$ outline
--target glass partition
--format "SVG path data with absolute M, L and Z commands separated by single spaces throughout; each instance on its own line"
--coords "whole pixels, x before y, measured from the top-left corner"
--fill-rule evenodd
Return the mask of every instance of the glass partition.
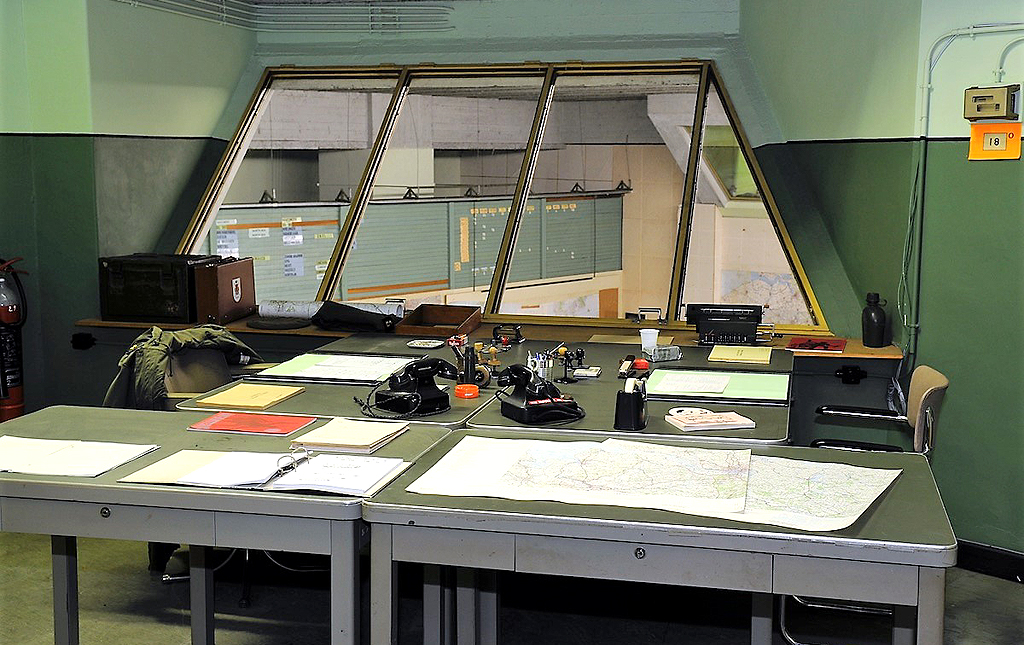
M 410 308 L 422 303 L 482 305 L 486 298 L 533 121 L 543 80 L 541 76 L 495 76 L 459 78 L 430 76 L 412 78 L 358 228 L 335 297 L 345 300 L 380 301 L 387 297 L 403 296 Z
M 572 63 L 462 66 L 432 65 L 325 68 L 268 68 L 177 251 L 253 257 L 258 299 L 379 301 L 402 296 L 411 309 L 421 303 L 485 305 L 486 320 L 627 325 L 626 314 L 648 307 L 660 308 L 671 327 L 681 327 L 685 302 L 755 303 L 767 306 L 765 319 L 794 331 L 823 332 L 828 328 L 713 64 L 705 60 L 638 63 Z M 707 88 L 706 112 L 695 108 Z
M 689 146 L 687 128 L 692 129 L 698 74 L 616 74 L 604 75 L 567 75 L 556 78 L 528 202 L 510 260 L 509 275 L 498 309 L 500 314 L 620 319 L 641 307 L 667 307 Z
M 294 78 L 274 80 L 258 105 L 245 142 L 232 164 L 234 170 L 226 185 L 221 205 L 214 211 L 211 224 L 197 251 L 225 256 L 253 257 L 257 299 L 313 300 L 338 238 L 339 226 L 350 196 L 358 184 L 396 82 L 393 78 Z
M 770 215 L 768 206 L 737 136 L 716 84 L 712 83 L 709 90 L 705 113 L 701 155 L 694 204 L 687 232 L 680 319 L 686 302 L 755 304 L 764 306 L 764 322 L 782 325 L 815 325 L 812 307 L 786 251 L 781 228 Z

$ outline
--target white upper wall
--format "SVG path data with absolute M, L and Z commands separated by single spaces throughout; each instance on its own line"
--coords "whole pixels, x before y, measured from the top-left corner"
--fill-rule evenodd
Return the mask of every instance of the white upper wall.
M 917 59 L 920 85 L 925 82 L 924 62 L 931 51 L 941 54 L 933 64 L 930 99 L 930 117 L 926 132 L 929 137 L 969 137 L 969 124 L 963 117 L 964 90 L 969 87 L 995 84 L 1001 53 L 1010 45 L 1003 68 L 1005 72 L 1002 83 L 1024 83 L 1024 41 L 1011 45 L 1012 41 L 1024 39 L 1024 3 L 1020 0 L 987 0 L 983 2 L 967 3 L 957 0 L 923 0 L 920 45 Z M 949 42 L 944 51 L 945 40 L 932 49 L 936 41 L 953 32 L 963 30 L 973 25 L 991 25 L 999 23 L 1019 23 L 1015 26 L 1001 26 L 1002 32 L 958 36 Z

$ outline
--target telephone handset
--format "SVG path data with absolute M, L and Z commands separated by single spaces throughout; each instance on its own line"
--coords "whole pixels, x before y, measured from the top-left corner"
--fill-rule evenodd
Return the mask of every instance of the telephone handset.
M 555 386 L 541 377 L 533 370 L 522 364 L 512 364 L 496 375 L 497 385 L 504 387 L 512 385 L 514 389 L 512 396 L 524 398 L 528 395 L 539 396 L 549 392 L 555 396 L 562 396 Z
M 429 357 L 412 361 L 388 377 L 388 386 L 390 390 L 415 391 L 415 386 L 427 379 L 437 376 L 455 381 L 459 375 L 457 367 L 446 360 L 436 357 Z
M 579 420 L 585 416 L 585 412 L 571 396 L 563 394 L 553 383 L 541 377 L 533 370 L 523 364 L 512 364 L 496 375 L 497 384 L 502 387 L 513 386 L 513 393 L 504 395 L 499 394 L 502 415 L 519 422 L 530 425 Z
M 459 373 L 456 366 L 440 358 L 431 357 L 412 361 L 390 375 L 386 381 L 387 389 L 379 389 L 383 383 L 376 385 L 371 393 L 374 403 L 371 405 L 356 398 L 364 414 L 374 417 L 399 418 L 437 414 L 450 409 L 450 396 L 438 388 L 434 380 L 435 376 L 452 380 L 457 380 Z M 381 414 L 378 410 L 386 412 Z

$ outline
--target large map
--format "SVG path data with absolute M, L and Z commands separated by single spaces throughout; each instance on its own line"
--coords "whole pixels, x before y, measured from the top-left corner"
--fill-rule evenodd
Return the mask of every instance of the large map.
M 436 495 L 492 497 L 519 500 L 548 500 L 568 503 L 649 508 L 815 531 L 837 530 L 851 525 L 898 476 L 899 470 L 870 469 L 841 464 L 751 455 L 749 450 L 696 448 L 611 439 L 601 442 L 583 441 L 563 442 L 527 439 L 496 439 L 467 436 L 408 488 L 409 492 Z
M 732 515 L 724 514 L 720 516 L 729 519 L 821 531 L 839 530 L 855 522 L 877 497 L 888 488 L 902 471 L 898 470 L 867 468 L 828 462 L 818 462 L 754 455 L 750 460 L 749 479 L 745 507 L 742 513 Z
M 502 497 L 530 499 L 549 499 L 574 503 L 602 504 L 613 498 L 620 505 L 660 508 L 692 513 L 741 511 L 744 507 L 750 450 L 710 450 L 624 441 L 609 440 L 588 448 L 562 449 L 554 442 L 532 445 L 498 480 L 498 486 L 507 488 Z
M 811 325 L 813 321 L 809 313 L 809 307 L 794 276 L 790 273 L 775 273 L 760 271 L 746 271 L 722 270 L 721 275 L 722 302 L 744 304 L 752 303 L 766 305 L 762 319 L 765 323 Z

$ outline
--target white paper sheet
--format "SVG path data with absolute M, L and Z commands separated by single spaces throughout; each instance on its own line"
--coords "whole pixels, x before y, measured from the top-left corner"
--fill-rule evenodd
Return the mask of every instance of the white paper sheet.
M 6 435 L 0 437 L 0 471 L 45 475 L 95 477 L 160 447 L 152 444 L 135 444 L 70 440 L 56 440 L 25 438 Z
M 298 379 L 348 381 L 372 383 L 381 381 L 394 372 L 415 359 L 411 357 L 353 354 L 323 355 L 305 354 L 260 372 L 260 377 L 285 377 Z
M 730 381 L 730 375 L 726 374 L 688 372 L 677 370 L 665 370 L 656 388 L 652 386 L 648 393 L 653 393 L 669 395 L 676 394 L 699 393 L 719 394 L 724 392 Z

